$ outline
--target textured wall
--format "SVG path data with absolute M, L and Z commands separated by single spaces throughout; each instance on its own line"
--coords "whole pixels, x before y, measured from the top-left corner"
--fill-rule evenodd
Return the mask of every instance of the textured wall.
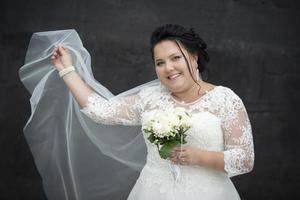
M 101 0 L 85 1 L 81 0 L 23 1 L 5 0 L 0 3 L 0 93 L 1 103 L 0 118 L 1 122 L 0 131 L 1 160 L 0 165 L 0 199 L 46 199 L 42 188 L 42 184 L 29 149 L 22 133 L 22 129 L 30 115 L 29 94 L 18 79 L 18 69 L 23 65 L 26 49 L 32 32 L 51 30 L 74 28 L 78 31 L 87 49 L 91 53 L 95 77 L 115 93 L 120 92 L 155 78 L 148 44 L 150 32 L 157 26 L 166 23 L 177 23 L 194 27 L 207 42 L 211 58 L 209 82 L 230 87 L 242 98 L 248 110 L 253 129 L 256 157 L 254 170 L 249 174 L 232 178 L 243 200 L 244 199 L 290 199 L 296 196 L 300 198 L 299 190 L 300 174 L 300 152 L 298 148 L 300 139 L 299 120 L 298 116 L 300 95 L 300 48 L 299 30 L 300 20 L 299 7 L 294 0 L 199 0 L 187 1 L 171 0 L 167 1 L 153 0 Z

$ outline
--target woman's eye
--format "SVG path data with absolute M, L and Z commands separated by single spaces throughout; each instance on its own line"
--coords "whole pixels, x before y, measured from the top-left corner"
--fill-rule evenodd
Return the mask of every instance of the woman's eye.
M 159 66 L 163 64 L 163 62 L 159 62 L 155 65 Z
M 181 56 L 175 56 L 174 59 L 177 60 L 181 58 Z

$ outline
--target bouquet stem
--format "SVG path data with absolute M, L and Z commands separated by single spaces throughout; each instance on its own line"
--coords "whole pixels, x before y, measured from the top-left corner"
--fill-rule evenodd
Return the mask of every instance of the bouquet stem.
M 176 146 L 181 144 L 181 142 L 176 140 L 172 140 L 174 141 L 169 141 L 162 145 L 158 150 L 159 150 L 159 155 L 160 153 L 161 158 L 166 159 L 170 156 L 172 149 Z

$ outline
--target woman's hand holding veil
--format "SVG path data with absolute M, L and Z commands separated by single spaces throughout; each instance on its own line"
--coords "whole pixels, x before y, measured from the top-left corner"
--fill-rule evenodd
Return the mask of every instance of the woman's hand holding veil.
M 59 47 L 55 47 L 51 58 L 52 60 L 52 62 L 58 71 L 60 71 L 67 67 L 72 66 L 72 59 L 71 54 L 70 54 L 68 49 L 62 46 L 57 46 Z

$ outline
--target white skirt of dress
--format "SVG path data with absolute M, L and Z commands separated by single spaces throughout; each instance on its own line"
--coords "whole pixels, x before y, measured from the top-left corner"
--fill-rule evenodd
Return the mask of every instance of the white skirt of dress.
M 175 181 L 170 170 L 165 168 L 158 168 L 150 164 L 146 164 L 128 197 L 127 200 L 240 200 L 238 193 L 230 179 L 225 173 L 210 169 L 201 167 L 180 166 L 180 178 Z

